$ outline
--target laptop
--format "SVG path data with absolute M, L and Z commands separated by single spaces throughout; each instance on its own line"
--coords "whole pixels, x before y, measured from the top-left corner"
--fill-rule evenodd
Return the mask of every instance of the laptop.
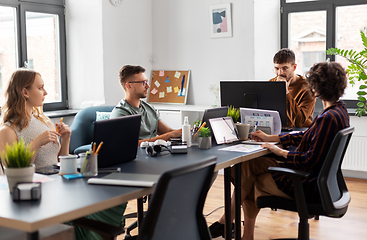
M 202 123 L 206 122 L 206 125 L 213 133 L 209 119 L 222 117 L 226 117 L 228 112 L 228 106 L 223 106 L 225 107 L 222 107 L 206 109 L 203 115 L 202 122 Z
M 134 160 L 137 155 L 138 143 L 140 130 L 141 118 L 141 114 L 125 116 L 122 117 L 111 119 L 96 121 L 94 125 L 93 142 L 96 142 L 97 146 L 100 142 L 104 141 L 98 154 L 98 168 L 102 168 L 109 167 Z
M 222 117 L 218 118 L 215 118 L 209 119 L 214 136 L 217 143 L 219 146 L 219 144 L 230 143 L 234 142 L 239 141 L 237 130 L 235 125 L 234 124 L 232 117 Z

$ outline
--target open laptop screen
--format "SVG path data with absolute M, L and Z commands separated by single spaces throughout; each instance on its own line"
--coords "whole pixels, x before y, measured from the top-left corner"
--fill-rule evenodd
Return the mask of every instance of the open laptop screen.
M 238 138 L 238 137 L 236 128 L 233 121 L 232 117 L 220 117 L 222 118 L 217 118 L 209 119 L 217 144 L 229 143 L 240 140 Z

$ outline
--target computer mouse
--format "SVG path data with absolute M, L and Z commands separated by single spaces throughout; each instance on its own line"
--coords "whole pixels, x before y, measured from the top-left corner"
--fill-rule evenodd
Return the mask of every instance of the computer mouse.
M 140 145 L 141 148 L 145 148 L 148 147 L 149 143 L 146 141 L 147 142 L 142 142 Z

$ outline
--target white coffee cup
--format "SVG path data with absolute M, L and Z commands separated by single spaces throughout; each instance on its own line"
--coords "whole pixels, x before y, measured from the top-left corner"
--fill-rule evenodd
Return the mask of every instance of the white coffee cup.
M 72 174 L 77 173 L 77 155 L 65 155 L 63 156 L 59 156 L 60 164 L 60 174 Z

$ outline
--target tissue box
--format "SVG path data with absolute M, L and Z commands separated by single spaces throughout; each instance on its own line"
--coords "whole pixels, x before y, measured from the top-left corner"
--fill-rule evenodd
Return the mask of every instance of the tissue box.
M 34 182 L 28 182 L 24 183 L 18 183 L 14 186 L 12 196 L 13 194 L 13 199 L 14 201 L 29 200 L 39 200 L 41 197 L 41 183 L 37 182 L 33 183 Z

